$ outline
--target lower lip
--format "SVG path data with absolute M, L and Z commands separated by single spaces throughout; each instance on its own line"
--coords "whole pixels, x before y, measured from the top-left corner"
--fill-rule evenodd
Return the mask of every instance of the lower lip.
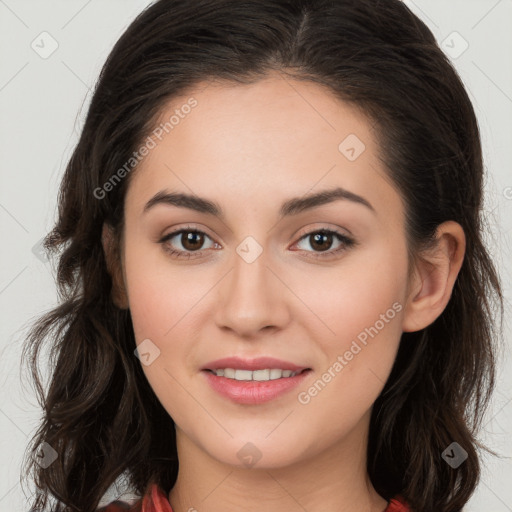
M 202 373 L 205 374 L 208 383 L 215 391 L 237 403 L 242 404 L 258 404 L 270 401 L 293 389 L 301 383 L 312 370 L 307 370 L 293 377 L 282 378 L 266 381 L 240 381 L 218 376 L 209 371 L 203 370 Z

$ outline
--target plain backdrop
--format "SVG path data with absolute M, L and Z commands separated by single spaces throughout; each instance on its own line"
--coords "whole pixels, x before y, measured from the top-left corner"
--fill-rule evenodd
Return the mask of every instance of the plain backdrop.
M 57 298 L 51 267 L 38 250 L 40 240 L 51 228 L 55 219 L 57 190 L 65 166 L 78 137 L 97 76 L 112 46 L 134 18 L 150 2 L 146 0 L 0 0 L 0 164 L 1 168 L 0 199 L 1 259 L 0 270 L 0 457 L 0 511 L 28 511 L 29 485 L 20 486 L 20 465 L 28 441 L 36 430 L 40 413 L 33 390 L 20 370 L 21 348 L 29 323 L 55 305 Z M 470 512 L 512 512 L 512 392 L 511 333 L 509 318 L 511 290 L 512 158 L 512 0 L 405 0 L 406 4 L 430 27 L 445 52 L 449 55 L 469 92 L 480 123 L 486 168 L 486 215 L 490 224 L 489 244 L 503 279 L 506 303 L 504 337 L 506 344 L 500 359 L 499 382 L 480 437 L 483 442 L 501 454 L 501 458 L 486 456 L 481 483 L 466 510 Z

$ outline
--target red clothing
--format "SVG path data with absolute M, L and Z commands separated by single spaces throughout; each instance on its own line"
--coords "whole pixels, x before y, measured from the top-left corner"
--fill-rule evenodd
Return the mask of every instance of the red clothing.
M 150 490 L 150 493 L 131 505 L 120 501 L 113 502 L 108 505 L 97 510 L 97 512 L 169 512 L 173 512 L 167 497 L 164 492 L 157 485 L 153 485 Z M 402 497 L 396 495 L 389 503 L 384 512 L 411 512 L 411 510 Z

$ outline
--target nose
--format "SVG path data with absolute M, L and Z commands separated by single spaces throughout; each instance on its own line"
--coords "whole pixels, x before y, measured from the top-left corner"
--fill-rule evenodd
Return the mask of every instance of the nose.
M 238 338 L 255 338 L 263 331 L 277 331 L 283 329 L 290 320 L 290 311 L 287 300 L 292 295 L 280 277 L 279 272 L 269 266 L 269 262 L 264 252 L 251 263 L 245 260 L 237 254 L 234 259 L 234 266 L 222 280 L 218 287 L 215 317 L 215 322 L 220 329 L 232 331 Z

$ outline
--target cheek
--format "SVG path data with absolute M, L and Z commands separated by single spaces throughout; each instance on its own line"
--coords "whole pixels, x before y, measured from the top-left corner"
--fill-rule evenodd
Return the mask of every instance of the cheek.
M 143 369 L 158 397 L 174 396 L 173 401 L 168 410 L 175 413 L 180 410 L 181 383 L 193 376 L 197 369 L 197 360 L 193 358 L 197 350 L 197 340 L 201 338 L 200 331 L 209 312 L 205 309 L 208 304 L 207 296 L 212 287 L 211 269 L 205 268 L 201 270 L 192 266 L 171 265 L 166 259 L 166 255 L 142 243 L 126 244 L 125 253 L 125 270 L 132 323 L 137 346 L 148 339 L 156 346 L 155 352 L 159 352 L 158 357 L 149 365 L 143 365 Z M 187 402 L 186 392 L 182 401 Z
M 186 425 L 189 418 L 187 412 L 190 408 L 190 396 L 184 385 L 192 374 L 188 364 L 194 343 L 184 343 L 185 334 L 189 338 L 194 329 L 192 322 L 200 310 L 199 298 L 207 292 L 206 284 L 198 285 L 201 281 L 191 275 L 186 276 L 187 272 L 184 268 L 173 269 L 165 263 L 165 258 L 159 255 L 155 257 L 141 244 L 126 245 L 125 256 L 125 268 L 131 316 L 136 344 L 146 343 L 149 350 L 151 359 L 150 364 L 142 364 L 142 368 L 153 391 L 175 422 Z M 147 345 L 148 338 L 152 343 Z
M 403 304 L 407 281 L 407 254 L 405 246 L 383 243 L 367 249 L 355 252 L 340 262 L 339 267 L 332 267 L 323 272 L 316 271 L 313 278 L 305 280 L 302 276 L 290 277 L 293 288 L 315 315 L 323 324 L 325 333 L 324 338 L 332 348 L 341 349 L 352 340 L 369 328 L 377 322 L 380 328 L 385 321 L 385 328 L 381 331 L 400 333 L 399 310 L 403 309 Z M 381 321 L 381 314 L 386 317 Z M 306 317 L 313 318 L 313 314 Z
M 172 327 L 172 312 L 175 311 L 173 304 L 168 303 L 175 294 L 163 294 L 161 284 L 154 280 L 150 272 L 145 271 L 141 272 L 128 274 L 128 293 L 130 304 L 130 310 L 135 336 L 138 343 L 146 338 L 153 339 L 160 338 L 164 332 Z
M 126 246 L 125 253 L 125 269 L 130 309 L 134 330 L 137 342 L 146 338 L 154 338 L 162 341 L 188 321 L 187 316 L 206 290 L 205 281 L 197 277 L 197 272 L 193 272 L 191 267 L 174 267 L 166 262 L 165 255 L 161 252 L 142 244 L 133 243 Z
M 328 407 L 340 421 L 348 408 L 360 409 L 355 417 L 367 410 L 377 397 L 389 375 L 397 352 L 402 332 L 401 322 L 407 277 L 407 259 L 405 247 L 382 245 L 379 250 L 363 251 L 340 266 L 339 272 L 316 276 L 314 292 L 307 295 L 307 303 L 311 310 L 317 312 L 324 326 L 321 330 L 326 333 L 319 339 L 325 358 L 323 367 L 318 369 L 321 375 L 316 387 L 318 391 L 312 390 L 316 408 Z

